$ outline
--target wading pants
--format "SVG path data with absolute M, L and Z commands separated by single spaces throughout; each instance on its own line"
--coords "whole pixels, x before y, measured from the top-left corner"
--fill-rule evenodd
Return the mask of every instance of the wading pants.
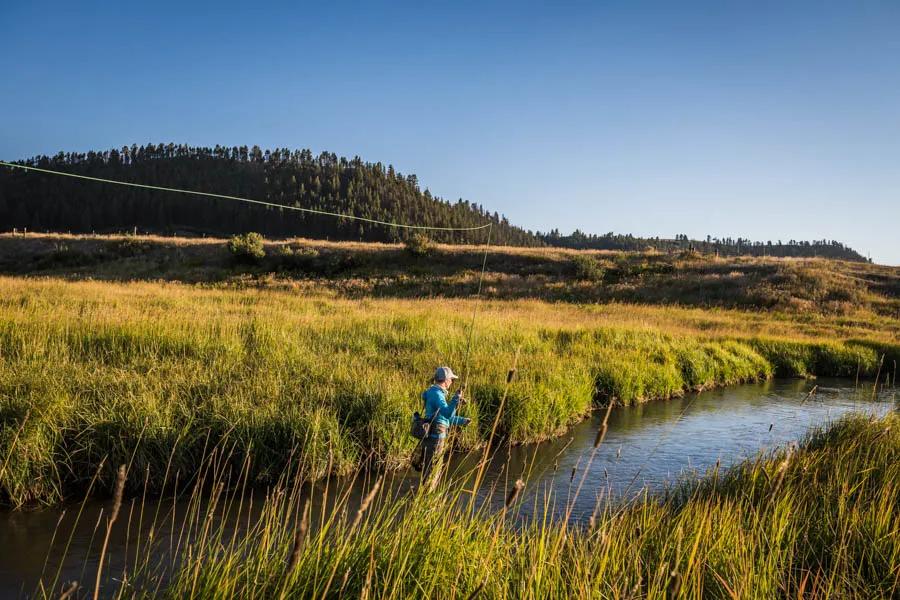
M 440 473 L 441 461 L 445 443 L 445 438 L 435 438 L 429 437 L 423 440 L 422 475 L 422 480 L 431 490 L 436 484 Z

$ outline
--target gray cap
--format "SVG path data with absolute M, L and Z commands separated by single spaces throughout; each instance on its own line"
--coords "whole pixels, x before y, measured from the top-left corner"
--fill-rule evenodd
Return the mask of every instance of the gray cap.
M 448 366 L 442 366 L 437 368 L 435 373 L 434 380 L 438 382 L 442 382 L 448 379 L 453 380 L 458 378 Z

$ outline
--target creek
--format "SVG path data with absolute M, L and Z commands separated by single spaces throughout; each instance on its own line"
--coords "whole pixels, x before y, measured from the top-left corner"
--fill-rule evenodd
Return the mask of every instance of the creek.
M 500 508 L 512 483 L 521 477 L 526 483 L 518 513 L 522 519 L 541 510 L 548 493 L 552 494 L 555 516 L 560 519 L 571 502 L 571 520 L 587 520 L 599 501 L 626 498 L 645 491 L 658 492 L 686 477 L 701 475 L 718 464 L 724 469 L 737 462 L 801 440 L 812 427 L 825 424 L 851 411 L 881 415 L 898 407 L 893 389 L 873 398 L 871 382 L 856 388 L 851 380 L 821 378 L 815 381 L 777 380 L 722 388 L 669 400 L 612 409 L 604 442 L 589 462 L 594 441 L 605 411 L 598 411 L 559 438 L 544 443 L 515 446 L 500 445 L 488 463 L 479 499 Z M 58 570 L 60 582 L 75 580 L 92 584 L 111 501 L 98 499 L 61 507 L 0 512 L 0 597 L 31 596 L 39 579 L 52 581 Z M 176 547 L 181 522 L 190 508 L 187 500 L 168 499 L 144 500 L 127 498 L 110 540 L 109 559 L 104 571 L 115 577 L 142 552 L 136 542 L 152 533 L 162 561 L 167 549 Z M 348 491 L 351 511 L 368 489 L 370 482 L 333 477 L 329 482 L 319 482 L 309 491 L 314 514 L 325 514 L 336 496 Z M 389 474 L 382 494 L 401 494 L 417 486 L 417 473 L 407 470 Z M 225 527 L 243 527 L 261 507 L 264 490 L 247 497 L 241 519 L 233 518 Z M 449 466 L 450 474 L 471 473 L 481 454 L 455 456 Z M 465 485 L 470 476 L 458 475 L 459 485 Z M 583 475 L 585 480 L 576 499 L 574 493 Z M 806 398 L 815 384 L 818 393 Z

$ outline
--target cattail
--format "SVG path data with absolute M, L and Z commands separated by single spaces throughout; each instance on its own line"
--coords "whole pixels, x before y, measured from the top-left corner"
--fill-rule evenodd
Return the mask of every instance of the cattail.
M 505 509 L 509 509 L 513 505 L 522 489 L 524 488 L 525 484 L 522 479 L 518 479 L 510 490 L 507 496 L 505 503 Z
M 479 597 L 482 591 L 486 584 L 486 580 L 482 580 L 482 581 L 473 591 L 468 597 L 468 600 L 473 600 Z
M 116 484 L 114 492 L 114 503 L 112 512 L 110 518 L 110 522 L 114 522 L 117 518 L 121 507 L 126 477 L 126 465 L 123 464 L 118 467 Z
M 374 552 L 375 544 L 373 543 L 370 547 L 369 567 L 367 571 L 366 579 L 362 590 L 359 596 L 360 600 L 368 600 L 370 593 L 374 568 Z
M 588 527 L 590 532 L 593 532 L 598 522 L 597 518 L 600 507 L 603 497 L 602 491 L 597 497 L 593 510 L 588 522 Z
M 351 530 L 355 529 L 368 509 L 370 505 L 381 486 L 382 478 L 379 476 L 369 492 L 363 500 L 358 510 L 351 526 Z M 337 571 L 338 563 L 336 563 L 326 583 L 322 598 L 327 597 L 329 590 Z M 343 596 L 342 592 L 349 577 L 349 568 L 345 574 L 343 582 L 338 596 Z
M 593 447 L 596 449 L 600 446 L 607 432 L 608 427 L 604 422 L 598 430 L 595 438 Z
M 363 500 L 355 516 L 351 529 L 355 529 L 361 520 L 380 488 L 382 483 L 382 478 L 379 476 L 369 492 Z
M 98 563 L 98 567 L 93 598 L 96 600 L 99 598 L 99 591 L 104 561 L 112 528 L 118 516 L 121 506 L 126 476 L 126 465 L 123 464 L 118 467 L 117 478 L 114 493 L 114 504 L 107 524 L 107 528 Z
M 879 364 L 874 385 L 873 384 L 872 398 L 875 399 L 877 391 L 877 387 L 884 361 L 885 356 L 886 355 L 882 354 Z
M 306 531 L 309 526 L 308 518 L 309 516 L 309 502 L 303 508 L 303 515 L 297 528 L 294 532 L 294 546 L 291 550 L 291 555 L 288 561 L 288 567 L 286 573 L 287 577 L 291 575 L 300 563 L 300 556 L 303 550 L 303 542 L 306 538 Z
M 673 598 L 679 597 L 682 585 L 682 580 L 680 572 L 676 569 L 671 572 L 671 578 L 668 588 L 668 597 Z
M 612 401 L 608 405 L 606 413 L 603 421 L 600 428 L 598 430 L 594 443 L 594 449 L 596 449 L 601 445 L 604 438 L 608 430 L 608 421 L 612 408 Z
M 884 436 L 885 436 L 890 433 L 891 428 L 892 427 L 888 426 L 881 431 L 877 434 L 874 437 L 875 440 L 879 439 Z
M 769 432 L 771 432 L 773 428 L 774 424 L 775 423 L 770 423 L 770 425 L 768 429 Z
M 71 597 L 75 594 L 79 588 L 79 584 L 77 580 L 73 581 L 65 588 L 60 596 L 59 600 L 66 600 Z
M 576 474 L 577 470 L 577 465 L 572 468 L 570 476 L 570 484 L 572 483 Z
M 351 571 L 351 567 L 348 567 L 345 572 L 342 580 L 342 584 L 340 589 L 338 593 L 339 597 L 343 597 L 343 593 L 349 581 Z
M 303 543 L 305 539 L 308 528 L 308 519 L 310 506 L 308 500 L 304 505 L 302 516 L 294 535 L 294 539 L 293 548 L 290 556 L 286 573 L 289 575 L 296 569 L 299 563 L 302 552 Z
M 513 379 L 516 374 L 517 370 L 515 367 L 508 369 L 508 372 L 506 382 L 507 384 L 511 383 Z
M 782 484 L 792 457 L 794 448 L 793 445 L 789 445 L 784 459 L 778 467 L 778 478 L 774 487 L 773 494 L 779 490 Z
M 817 391 L 817 385 L 814 385 L 813 387 L 808 393 L 804 399 L 801 403 L 802 404 L 804 403 L 812 397 Z

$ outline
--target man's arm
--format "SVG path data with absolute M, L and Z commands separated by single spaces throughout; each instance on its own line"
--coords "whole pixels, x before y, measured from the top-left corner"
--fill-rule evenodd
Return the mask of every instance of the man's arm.
M 471 419 L 464 417 L 458 416 L 455 414 L 459 404 L 462 401 L 461 392 L 458 391 L 453 397 L 450 404 L 453 406 L 453 414 L 448 417 L 451 425 L 460 426 L 468 425 Z
M 471 420 L 470 418 L 453 415 L 450 419 L 450 424 L 457 426 L 465 426 L 469 424 Z
M 447 418 L 452 422 L 455 417 L 459 399 L 457 395 L 455 395 L 448 404 L 445 399 L 445 395 L 441 394 L 439 397 L 439 410 L 441 415 Z

